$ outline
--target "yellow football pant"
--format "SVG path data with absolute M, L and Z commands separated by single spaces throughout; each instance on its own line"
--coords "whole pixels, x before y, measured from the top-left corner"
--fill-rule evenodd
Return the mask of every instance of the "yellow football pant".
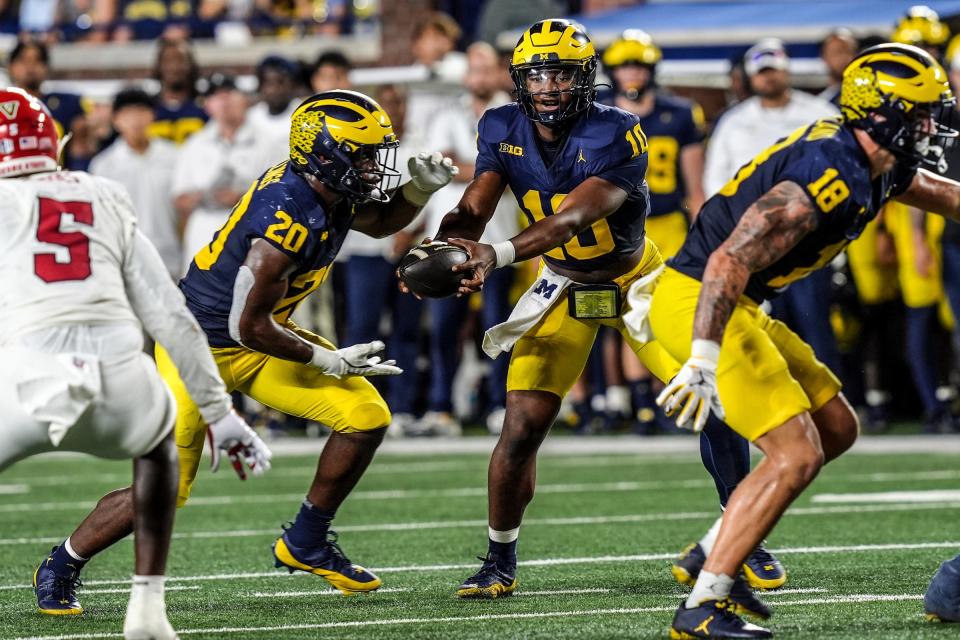
M 752 441 L 795 416 L 804 412 L 817 410 L 840 392 L 841 384 L 834 374 L 817 359 L 811 347 L 781 322 L 770 318 L 756 303 L 744 296 L 740 298 L 726 327 L 721 345 L 717 378 L 720 399 L 724 407 L 726 423 L 739 434 Z M 691 352 L 694 318 L 702 283 L 668 267 L 658 284 L 653 299 L 650 315 L 653 331 L 658 343 L 677 361 L 687 361 Z
M 680 369 L 680 364 L 655 342 L 641 344 L 630 338 L 621 318 L 590 320 L 574 319 L 568 313 L 567 294 L 566 290 L 538 323 L 519 339 L 513 350 L 508 371 L 507 391 L 530 390 L 548 391 L 563 398 L 582 373 L 600 325 L 612 326 L 618 330 L 645 366 L 661 380 L 668 381 Z M 622 300 L 626 300 L 626 291 L 633 282 L 661 265 L 662 259 L 656 245 L 647 237 L 644 254 L 638 266 L 614 281 L 621 289 Z
M 677 254 L 685 241 L 689 226 L 686 214 L 680 210 L 666 214 L 655 216 L 648 216 L 645 221 L 645 228 L 646 236 L 652 240 L 659 250 L 663 260 L 667 260 Z
M 270 356 L 241 347 L 228 348 L 210 348 L 228 392 L 239 391 L 263 404 L 285 413 L 321 423 L 343 433 L 369 431 L 389 426 L 391 416 L 386 403 L 370 382 L 361 377 L 350 376 L 338 379 L 324 374 L 309 365 Z M 180 476 L 177 506 L 183 506 L 188 499 L 198 470 L 207 428 L 169 356 L 161 346 L 156 346 L 157 365 L 161 375 L 173 393 L 177 403 L 175 439 L 180 459 Z M 306 340 L 331 349 L 336 348 L 323 338 L 288 323 L 288 328 Z

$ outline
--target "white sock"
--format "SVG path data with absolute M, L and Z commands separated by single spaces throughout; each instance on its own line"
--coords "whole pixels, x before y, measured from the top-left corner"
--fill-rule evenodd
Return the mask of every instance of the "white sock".
M 85 562 L 89 559 L 83 557 L 76 553 L 71 544 L 69 536 L 64 543 L 64 549 L 70 557 L 81 562 Z
M 488 527 L 488 531 L 489 539 L 498 543 L 510 543 L 518 539 L 519 531 L 519 527 L 504 531 L 500 531 L 496 530 L 491 527 Z
M 163 602 L 164 598 L 164 593 L 165 575 L 134 575 L 132 580 L 131 599 L 142 599 L 148 601 L 155 601 Z
M 722 522 L 722 515 L 715 522 L 712 526 L 699 542 L 700 545 L 704 552 L 704 554 L 708 556 L 712 550 L 718 535 Z
M 686 602 L 686 608 L 694 608 L 698 606 L 702 603 L 709 600 L 722 600 L 728 596 L 735 579 L 724 574 L 715 574 L 705 571 L 701 571 L 692 592 Z

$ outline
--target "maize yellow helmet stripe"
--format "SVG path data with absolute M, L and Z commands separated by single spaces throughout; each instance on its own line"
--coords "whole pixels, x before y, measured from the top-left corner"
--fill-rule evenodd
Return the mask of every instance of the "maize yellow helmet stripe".
M 594 46 L 576 26 L 565 20 L 545 20 L 524 32 L 513 53 L 512 64 L 517 65 L 553 61 L 573 61 L 582 62 L 595 56 Z

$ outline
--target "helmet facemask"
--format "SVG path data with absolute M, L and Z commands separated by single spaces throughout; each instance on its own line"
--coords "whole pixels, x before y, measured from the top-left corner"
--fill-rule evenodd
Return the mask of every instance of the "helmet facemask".
M 321 150 L 316 153 L 308 152 L 302 153 L 307 160 L 306 171 L 318 179 L 323 184 L 340 193 L 356 204 L 370 201 L 379 202 L 388 202 L 399 185 L 402 176 L 396 167 L 398 142 L 395 137 L 377 144 L 367 144 L 357 145 L 346 141 L 338 144 L 324 128 L 318 135 Z
M 960 132 L 950 126 L 956 101 L 952 98 L 945 99 L 940 102 L 914 104 L 898 99 L 885 99 L 881 106 L 872 110 L 868 116 L 856 125 L 863 129 L 880 145 L 902 158 L 935 168 L 941 174 L 947 170 L 946 152 L 953 147 Z
M 548 61 L 515 65 L 511 65 L 510 72 L 515 85 L 515 93 L 522 112 L 533 121 L 549 126 L 559 126 L 587 109 L 596 97 L 595 81 L 597 64 L 595 56 L 581 62 Z M 551 105 L 556 103 L 556 110 L 537 111 L 537 103 Z M 569 95 L 570 99 L 566 107 L 562 103 L 562 95 Z

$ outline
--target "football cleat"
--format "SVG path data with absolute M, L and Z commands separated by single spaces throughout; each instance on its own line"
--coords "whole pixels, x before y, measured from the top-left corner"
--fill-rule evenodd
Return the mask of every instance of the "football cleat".
M 734 612 L 739 615 L 748 615 L 762 619 L 768 619 L 772 614 L 771 609 L 754 594 L 742 574 L 736 577 L 732 586 L 728 598 L 733 605 Z
M 33 584 L 37 601 L 37 605 L 39 612 L 48 615 L 78 615 L 83 613 L 83 609 L 76 595 L 76 589 L 82 585 L 79 576 L 79 569 L 73 565 L 66 565 L 70 573 L 57 573 L 53 568 L 53 559 L 52 555 L 59 547 L 53 547 L 50 554 L 39 566 L 36 570 L 33 577 Z
M 736 605 L 728 599 L 722 600 L 709 600 L 694 608 L 689 609 L 682 603 L 678 609 L 668 634 L 672 640 L 716 639 L 727 638 L 770 638 L 774 636 L 770 630 L 744 621 L 735 613 Z
M 743 564 L 743 573 L 750 586 L 754 588 L 768 590 L 776 589 L 784 585 L 788 577 L 781 563 L 761 544 L 751 554 Z M 671 573 L 678 582 L 692 587 L 696 584 L 696 579 L 706 559 L 704 552 L 699 543 L 694 543 L 685 548 L 671 567 Z
M 345 594 L 360 593 L 374 591 L 382 585 L 382 581 L 374 574 L 361 566 L 353 564 L 345 555 L 336 542 L 337 538 L 335 531 L 329 531 L 327 541 L 318 547 L 306 548 L 296 547 L 290 542 L 286 533 L 276 540 L 273 549 L 276 567 L 286 567 L 292 574 L 296 569 L 324 577 L 331 585 Z
M 781 563 L 761 543 L 748 557 L 742 566 L 744 574 L 750 586 L 757 589 L 770 590 L 777 589 L 783 586 L 787 580 L 787 574 Z
M 511 566 L 501 562 L 497 556 L 488 553 L 487 557 L 477 557 L 484 562 L 479 571 L 462 583 L 455 592 L 457 597 L 467 599 L 492 599 L 509 596 L 514 592 L 518 584 L 515 575 L 515 565 Z
M 683 550 L 678 558 L 671 567 L 671 572 L 676 580 L 681 584 L 693 587 L 706 559 L 706 555 L 699 543 L 694 543 L 689 545 Z

